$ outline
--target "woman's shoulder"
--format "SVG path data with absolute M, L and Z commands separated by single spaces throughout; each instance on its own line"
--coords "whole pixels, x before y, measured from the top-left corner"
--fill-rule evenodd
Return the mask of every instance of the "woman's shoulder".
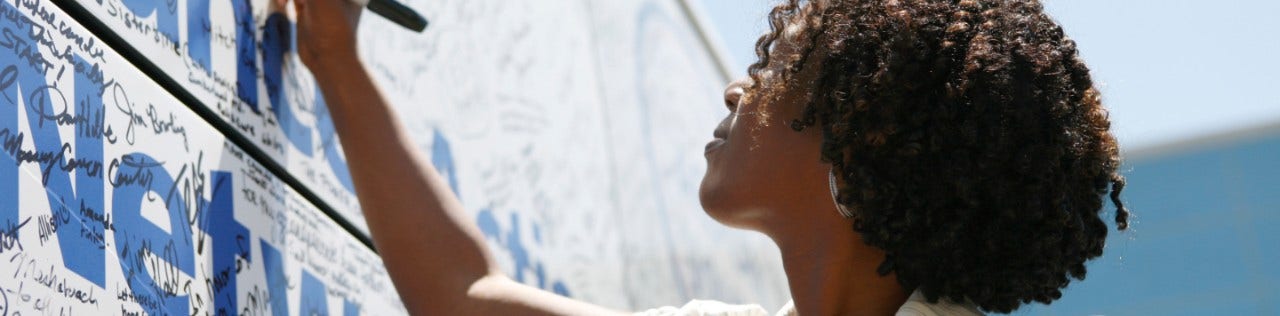
M 639 316 L 770 316 L 764 308 L 756 304 L 739 305 L 733 304 L 729 304 L 712 300 L 693 300 L 683 306 L 679 307 L 670 306 L 651 309 L 633 314 Z M 779 315 L 788 315 L 779 313 Z
M 670 306 L 648 310 L 634 314 L 640 316 L 769 316 L 768 312 L 760 306 L 755 304 L 743 305 L 728 304 L 721 302 L 709 300 L 693 300 L 679 308 Z M 934 303 L 929 303 L 921 293 L 917 291 L 912 294 L 900 309 L 896 312 L 895 316 L 940 316 L 944 315 L 967 316 L 973 316 L 984 315 L 972 304 L 965 304 L 952 302 L 944 299 Z M 798 316 L 793 303 L 788 301 L 774 316 Z
M 915 291 L 908 299 L 900 309 L 896 312 L 895 316 L 940 316 L 945 315 L 968 316 L 985 315 L 972 304 L 964 303 L 958 303 L 943 299 L 935 303 L 929 303 L 921 292 Z

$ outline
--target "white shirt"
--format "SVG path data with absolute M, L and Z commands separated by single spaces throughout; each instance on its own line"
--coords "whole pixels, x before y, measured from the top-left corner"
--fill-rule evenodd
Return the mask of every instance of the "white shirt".
M 709 300 L 694 300 L 679 308 L 669 306 L 636 313 L 637 316 L 768 316 L 767 310 L 756 304 L 744 305 L 735 305 Z M 899 316 L 944 316 L 948 315 L 965 316 L 983 315 L 973 304 L 959 304 L 943 299 L 936 303 L 928 303 L 921 292 L 915 291 L 894 315 Z M 798 316 L 794 306 L 794 302 L 788 302 L 774 316 Z

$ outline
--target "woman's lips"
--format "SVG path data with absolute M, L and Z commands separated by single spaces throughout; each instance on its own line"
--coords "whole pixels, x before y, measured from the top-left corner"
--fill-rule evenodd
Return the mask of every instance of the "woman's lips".
M 715 150 L 724 144 L 725 140 L 725 139 L 720 138 L 716 138 L 709 142 L 708 142 L 704 150 L 704 154 L 706 154 L 711 152 Z

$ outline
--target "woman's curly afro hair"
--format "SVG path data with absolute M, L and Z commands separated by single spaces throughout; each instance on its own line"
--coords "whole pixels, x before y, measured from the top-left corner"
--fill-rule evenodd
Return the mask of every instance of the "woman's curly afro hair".
M 1119 230 L 1128 227 L 1128 212 L 1118 198 L 1125 182 L 1118 172 L 1118 151 L 1105 108 L 1075 45 L 1035 0 L 791 0 L 774 8 L 769 16 L 771 29 L 757 42 L 758 61 L 747 70 L 758 85 L 776 39 L 792 35 L 800 48 L 783 71 L 781 85 L 812 91 L 802 115 L 792 122 L 792 129 L 820 128 L 823 135 L 822 158 L 830 163 L 841 184 L 837 200 L 855 212 L 854 228 L 867 244 L 885 250 L 886 257 L 877 271 L 884 276 L 893 273 L 904 289 L 921 291 L 930 302 L 943 298 L 960 302 L 969 301 L 988 312 L 1010 312 L 1031 301 L 1049 303 L 1059 298 L 1070 281 L 1086 277 L 1085 261 L 1101 255 L 1109 228 L 1099 216 L 1107 194 L 1116 206 L 1115 219 Z M 816 64 L 817 78 L 802 81 L 791 75 Z

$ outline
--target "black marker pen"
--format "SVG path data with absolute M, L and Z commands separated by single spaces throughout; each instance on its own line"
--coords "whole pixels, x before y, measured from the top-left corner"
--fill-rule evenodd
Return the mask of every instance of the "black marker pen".
M 426 19 L 412 9 L 394 0 L 349 0 L 367 8 L 371 11 L 393 22 L 411 30 L 422 32 L 428 24 Z

